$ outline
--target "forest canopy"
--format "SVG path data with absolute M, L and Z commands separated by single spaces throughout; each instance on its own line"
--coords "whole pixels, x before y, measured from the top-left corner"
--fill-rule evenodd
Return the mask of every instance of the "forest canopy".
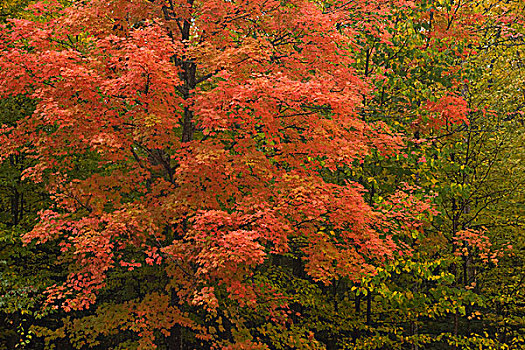
M 312 1 L 308 0 L 9 0 L 0 4 L 0 348 L 15 349 L 518 349 L 525 347 L 525 234 L 523 144 L 525 93 L 523 0 Z

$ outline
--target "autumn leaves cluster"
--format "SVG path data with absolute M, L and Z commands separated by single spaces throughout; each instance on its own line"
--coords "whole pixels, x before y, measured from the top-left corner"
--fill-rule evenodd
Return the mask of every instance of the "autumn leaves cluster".
M 273 1 L 170 0 L 48 1 L 12 1 L 2 5 L 0 49 L 0 160 L 2 285 L 0 339 L 7 348 L 110 349 L 405 349 L 503 349 L 521 347 L 524 341 L 522 299 L 523 271 L 521 139 L 523 97 L 521 93 L 522 4 L 496 1 Z M 502 103 L 490 90 L 513 95 Z

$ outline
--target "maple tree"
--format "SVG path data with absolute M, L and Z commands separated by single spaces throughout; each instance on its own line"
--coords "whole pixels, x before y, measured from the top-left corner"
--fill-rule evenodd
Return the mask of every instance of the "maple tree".
M 162 333 L 172 343 L 180 342 L 180 327 L 191 330 L 199 341 L 241 347 L 264 347 L 263 342 L 284 340 L 251 335 L 236 309 L 269 310 L 265 319 L 284 326 L 290 312 L 287 298 L 257 274 L 271 257 L 296 253 L 308 277 L 325 285 L 344 278 L 355 279 L 374 272 L 374 262 L 385 261 L 395 250 L 393 222 L 411 221 L 413 216 L 389 218 L 365 203 L 362 186 L 353 181 L 330 182 L 322 175 L 342 167 L 352 168 L 373 150 L 388 157 L 402 147 L 402 140 L 382 122 L 365 122 L 359 115 L 363 95 L 369 92 L 369 83 L 354 70 L 351 48 L 358 45 L 356 32 L 369 31 L 384 41 L 381 20 L 387 18 L 389 7 L 379 2 L 354 3 L 291 1 L 284 5 L 276 1 L 245 2 L 123 1 L 91 1 L 65 6 L 50 0 L 32 5 L 27 19 L 13 19 L 2 29 L 0 93 L 3 97 L 25 95 L 36 102 L 35 113 L 2 130 L 3 157 L 24 153 L 36 163 L 22 176 L 46 183 L 55 205 L 41 212 L 39 223 L 23 237 L 26 242 L 57 240 L 70 271 L 66 282 L 48 289 L 48 302 L 67 310 L 84 310 L 94 303 L 113 273 L 153 267 L 164 276 L 164 285 L 141 296 L 110 307 L 99 307 L 101 326 L 83 330 L 83 340 L 75 344 L 80 347 L 98 334 L 126 328 L 139 334 L 142 348 L 152 347 Z M 214 328 L 190 316 L 197 311 L 216 316 Z M 369 13 L 385 14 L 364 24 L 358 18 Z M 315 343 L 302 336 L 285 341 L 307 345 Z M 228 317 L 228 330 L 216 322 Z

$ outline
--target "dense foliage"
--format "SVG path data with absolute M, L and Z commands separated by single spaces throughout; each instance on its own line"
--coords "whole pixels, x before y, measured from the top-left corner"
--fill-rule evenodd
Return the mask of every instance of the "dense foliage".
M 525 348 L 525 259 L 522 149 L 523 95 L 523 1 L 408 1 L 212 0 L 16 1 L 1 4 L 0 55 L 0 347 L 10 349 L 513 349 Z

